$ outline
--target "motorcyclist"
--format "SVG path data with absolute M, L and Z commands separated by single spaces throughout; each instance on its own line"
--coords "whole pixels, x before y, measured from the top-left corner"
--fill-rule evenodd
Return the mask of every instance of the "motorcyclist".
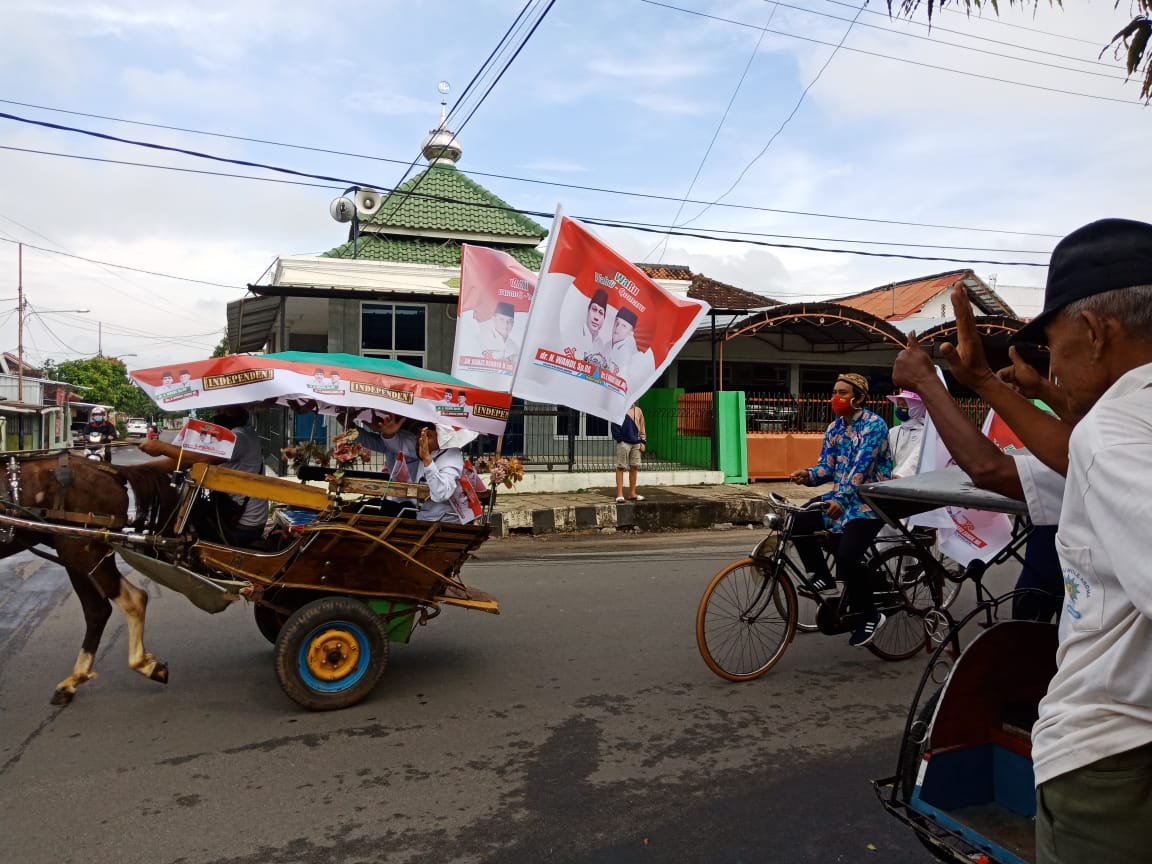
M 110 442 L 116 439 L 117 435 L 116 427 L 108 420 L 106 409 L 97 406 L 91 411 L 90 420 L 85 429 L 85 436 L 87 440 L 91 440 L 89 436 L 95 433 L 100 435 L 100 440 L 105 443 L 103 461 L 108 463 L 112 462 Z

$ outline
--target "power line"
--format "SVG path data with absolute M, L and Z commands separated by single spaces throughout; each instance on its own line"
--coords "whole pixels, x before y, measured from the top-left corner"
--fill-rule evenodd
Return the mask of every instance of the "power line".
M 972 78 L 1047 92 L 1139 107 L 1144 107 L 1143 101 L 1129 100 L 1017 81 L 965 70 L 951 68 L 859 48 L 844 47 L 846 51 L 939 71 L 947 72 Z M 746 22 L 714 15 L 653 0 L 639 0 L 641 2 L 675 11 L 742 27 L 759 29 L 757 25 Z M 835 47 L 834 43 L 785 31 L 769 30 L 773 34 L 810 43 Z
M 762 241 L 742 240 L 732 237 L 719 237 L 701 233 L 671 232 L 675 236 L 682 236 L 726 242 L 746 243 L 750 245 L 773 246 L 788 248 L 805 249 L 809 251 L 825 251 L 846 254 L 858 254 L 863 256 L 905 258 L 912 260 L 938 260 L 962 263 L 970 260 L 948 257 L 905 256 L 891 253 L 880 253 L 838 249 L 827 249 L 789 244 L 775 244 Z M 469 202 L 421 193 L 411 193 L 426 199 L 507 212 L 513 212 L 545 219 L 550 218 L 553 214 L 540 211 L 525 210 L 480 202 Z M 665 230 L 655 226 L 650 228 L 613 220 L 598 219 L 594 217 L 579 216 L 581 220 L 591 224 L 596 224 L 606 227 L 615 227 L 634 230 L 657 232 Z M 1027 262 L 991 261 L 974 260 L 968 263 L 979 263 L 998 264 L 1004 266 L 1047 266 L 1034 264 Z M 264 167 L 274 171 L 281 171 L 300 176 L 311 176 L 320 179 L 335 179 L 317 175 L 308 175 L 293 170 L 260 165 L 256 163 L 248 163 L 258 167 Z M 184 151 L 191 155 L 200 155 L 204 158 L 230 162 L 238 161 L 204 154 L 197 154 L 193 151 Z M 114 137 L 96 133 L 90 133 L 83 130 L 73 130 L 87 134 L 93 134 L 99 137 Z M 167 148 L 162 145 L 148 145 L 155 148 L 180 150 L 178 148 Z M 26 122 L 37 124 L 42 122 L 15 118 Z M 115 139 L 128 143 L 134 143 L 123 139 Z M 378 184 L 365 184 L 379 188 Z M 0 113 L 0 117 L 11 116 Z M 854 242 L 849 239 L 840 242 Z M 58 124 L 46 124 L 54 127 Z M 60 127 L 70 131 L 67 127 Z
M 715 203 L 700 199 L 683 199 L 688 203 L 747 211 L 896 226 L 1024 236 L 1059 239 L 1062 234 L 917 222 L 785 209 L 743 204 Z M 338 183 L 311 183 L 280 178 L 219 172 L 142 162 L 111 159 L 36 149 L 0 145 L 0 150 L 4 150 L 76 160 L 193 174 L 326 189 L 346 188 Z M 529 180 L 503 175 L 483 175 L 515 181 L 538 183 L 581 191 L 588 191 L 660 201 L 678 202 L 680 197 L 615 190 L 597 187 Z M 462 201 L 419 193 L 412 193 L 414 197 L 418 197 L 458 204 L 550 218 L 554 214 L 469 201 Z M 386 193 L 396 191 L 376 184 L 372 187 Z M 255 162 L 253 167 L 264 167 Z M 128 139 L 118 139 L 131 144 Z M 469 172 L 478 175 L 482 172 Z M 217 158 L 205 155 L 209 159 Z
M 500 71 L 492 81 L 456 131 L 457 133 L 462 132 L 476 112 L 519 55 L 525 46 L 535 33 L 537 29 L 554 5 L 555 0 L 548 0 L 547 6 L 532 25 L 530 30 L 522 39 L 512 56 L 505 62 Z M 404 196 L 392 211 L 393 215 L 397 215 L 410 196 L 428 175 L 424 173 L 417 178 L 411 189 L 405 192 Z M 447 128 L 448 117 L 438 127 L 437 131 Z M 405 173 L 405 178 L 419 157 L 419 154 Z M 521 14 L 527 9 L 530 4 L 526 4 Z M 453 107 L 453 113 L 460 103 Z
M 903 37 L 974 52 L 990 56 L 1038 66 L 1121 81 L 1128 80 L 1126 76 L 1075 68 L 1037 60 L 1017 57 L 976 47 L 938 39 L 928 36 L 911 33 L 888 27 L 865 23 L 861 23 L 859 26 Z M 779 4 L 784 7 L 817 16 L 839 21 L 848 21 L 848 18 L 803 7 L 786 4 Z M 1024 50 L 1038 50 L 999 41 L 1000 44 Z M 1096 61 L 1081 61 L 1108 67 L 1115 70 L 1114 65 Z M 824 0 L 838 5 L 851 6 L 851 4 L 837 2 L 837 0 Z M 1054 55 L 1066 59 L 1079 60 L 1065 55 Z M 957 31 L 943 31 L 967 35 Z M 918 25 L 922 22 L 910 22 Z
M 726 106 L 685 194 L 679 203 L 675 214 L 668 227 L 675 227 L 682 213 L 687 199 L 691 194 L 724 125 L 762 44 L 767 25 L 772 21 L 780 4 L 775 2 L 764 26 L 736 84 Z M 645 258 L 650 259 L 653 253 L 662 247 L 657 263 L 661 262 L 667 249 L 668 238 L 664 237 Z
M 752 167 L 767 151 L 795 116 L 799 110 L 809 92 L 819 80 L 851 33 L 856 21 L 867 5 L 868 0 L 864 0 L 842 37 L 809 84 L 805 87 L 791 111 L 775 131 L 761 150 L 744 168 L 730 186 L 716 201 L 721 201 L 734 191 Z M 693 217 L 682 224 L 688 225 L 693 223 L 707 212 L 713 206 L 709 204 Z
M 217 287 L 236 289 L 237 286 L 185 277 L 154 271 L 89 258 L 54 249 L 38 246 L 0 236 L 0 241 L 21 245 L 25 248 L 72 259 L 105 267 L 109 267 L 131 271 L 146 275 Z
M 1093 59 L 1084 58 L 991 38 L 971 32 L 942 27 L 936 22 L 923 22 L 909 17 L 905 18 L 869 9 L 867 14 L 886 18 L 891 21 L 904 21 L 910 24 L 933 31 L 949 33 L 975 40 L 1073 61 L 1090 65 L 1097 65 L 1115 69 L 1115 64 Z M 856 8 L 853 4 L 839 0 L 821 0 L 829 4 L 849 8 Z M 1098 49 L 1099 45 L 1088 40 L 1062 36 L 1058 38 L 1065 38 L 1091 45 Z M 1050 36 L 1059 35 L 1029 28 L 1020 28 Z M 819 14 L 823 14 L 804 7 L 787 7 Z M 879 28 L 895 33 L 903 32 L 892 28 Z M 993 21 L 999 19 L 990 19 L 976 18 L 982 21 Z M 768 3 L 776 0 L 767 0 Z

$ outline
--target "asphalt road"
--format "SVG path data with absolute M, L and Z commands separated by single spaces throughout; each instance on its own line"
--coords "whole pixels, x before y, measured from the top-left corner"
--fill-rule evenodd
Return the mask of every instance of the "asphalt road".
M 904 714 L 922 663 L 889 664 L 846 645 L 846 637 L 799 636 L 779 666 L 758 682 L 735 685 L 712 676 L 695 651 L 694 607 L 709 575 L 751 545 L 756 532 L 491 540 L 465 569 L 466 580 L 501 599 L 500 616 L 449 608 L 394 651 L 381 685 L 364 703 L 336 713 L 305 713 L 281 693 L 270 650 L 243 606 L 210 617 L 181 597 L 144 580 L 150 593 L 147 646 L 171 665 L 171 683 L 165 688 L 126 669 L 124 620 L 114 612 L 99 659 L 100 679 L 83 686 L 73 705 L 54 709 L 47 700 L 75 657 L 82 627 L 78 603 L 65 591 L 49 606 L 0 631 L 0 842 L 4 860 L 35 864 L 111 862 L 157 864 L 358 864 L 362 862 L 710 862 L 923 862 L 932 860 L 909 832 L 882 812 L 867 781 L 892 773 Z M 67 582 L 57 567 L 23 557 L 0 563 L 0 619 L 12 612 L 12 598 Z

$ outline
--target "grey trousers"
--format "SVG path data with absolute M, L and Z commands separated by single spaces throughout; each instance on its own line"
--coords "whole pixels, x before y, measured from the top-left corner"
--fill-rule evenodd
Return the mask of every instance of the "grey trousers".
M 1152 858 L 1152 743 L 1105 759 L 1047 781 L 1037 789 L 1036 843 L 1036 864 L 1147 864 Z

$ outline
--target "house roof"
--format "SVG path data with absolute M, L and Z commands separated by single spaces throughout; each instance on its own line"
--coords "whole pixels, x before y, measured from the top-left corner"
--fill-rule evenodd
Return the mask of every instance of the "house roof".
M 635 265 L 653 280 L 690 281 L 694 277 L 690 268 L 684 265 L 669 265 L 641 263 Z
M 704 301 L 714 308 L 732 310 L 745 310 L 758 309 L 779 304 L 776 300 L 744 290 L 704 275 L 693 273 L 686 265 L 668 265 L 640 263 L 635 265 L 653 280 L 690 282 L 687 297 Z
M 449 267 L 459 267 L 462 241 L 451 239 L 430 239 L 411 236 L 402 236 L 381 234 L 367 235 L 362 234 L 357 243 L 356 258 L 362 260 L 435 265 Z M 526 267 L 538 271 L 542 265 L 543 257 L 535 248 L 528 246 L 509 246 L 495 245 L 494 247 L 509 254 Z M 348 242 L 324 253 L 321 257 L 353 259 L 352 243 Z
M 707 301 L 712 308 L 732 310 L 749 310 L 779 305 L 779 301 L 736 287 L 700 274 L 694 274 L 688 294 L 689 298 Z
M 941 292 L 960 282 L 964 283 L 973 302 L 981 312 L 987 315 L 998 315 L 1016 318 L 1014 310 L 971 270 L 966 269 L 947 272 L 905 281 L 892 283 L 838 299 L 834 302 L 861 310 L 891 322 L 899 321 L 915 316 L 923 310 L 926 303 Z
M 425 230 L 450 232 L 454 234 L 485 234 L 527 239 L 537 243 L 547 235 L 547 230 L 531 219 L 513 210 L 510 205 L 449 163 L 441 163 L 432 166 L 401 185 L 386 197 L 379 211 L 359 225 L 362 233 L 388 233 L 388 228 L 404 228 L 415 231 Z

